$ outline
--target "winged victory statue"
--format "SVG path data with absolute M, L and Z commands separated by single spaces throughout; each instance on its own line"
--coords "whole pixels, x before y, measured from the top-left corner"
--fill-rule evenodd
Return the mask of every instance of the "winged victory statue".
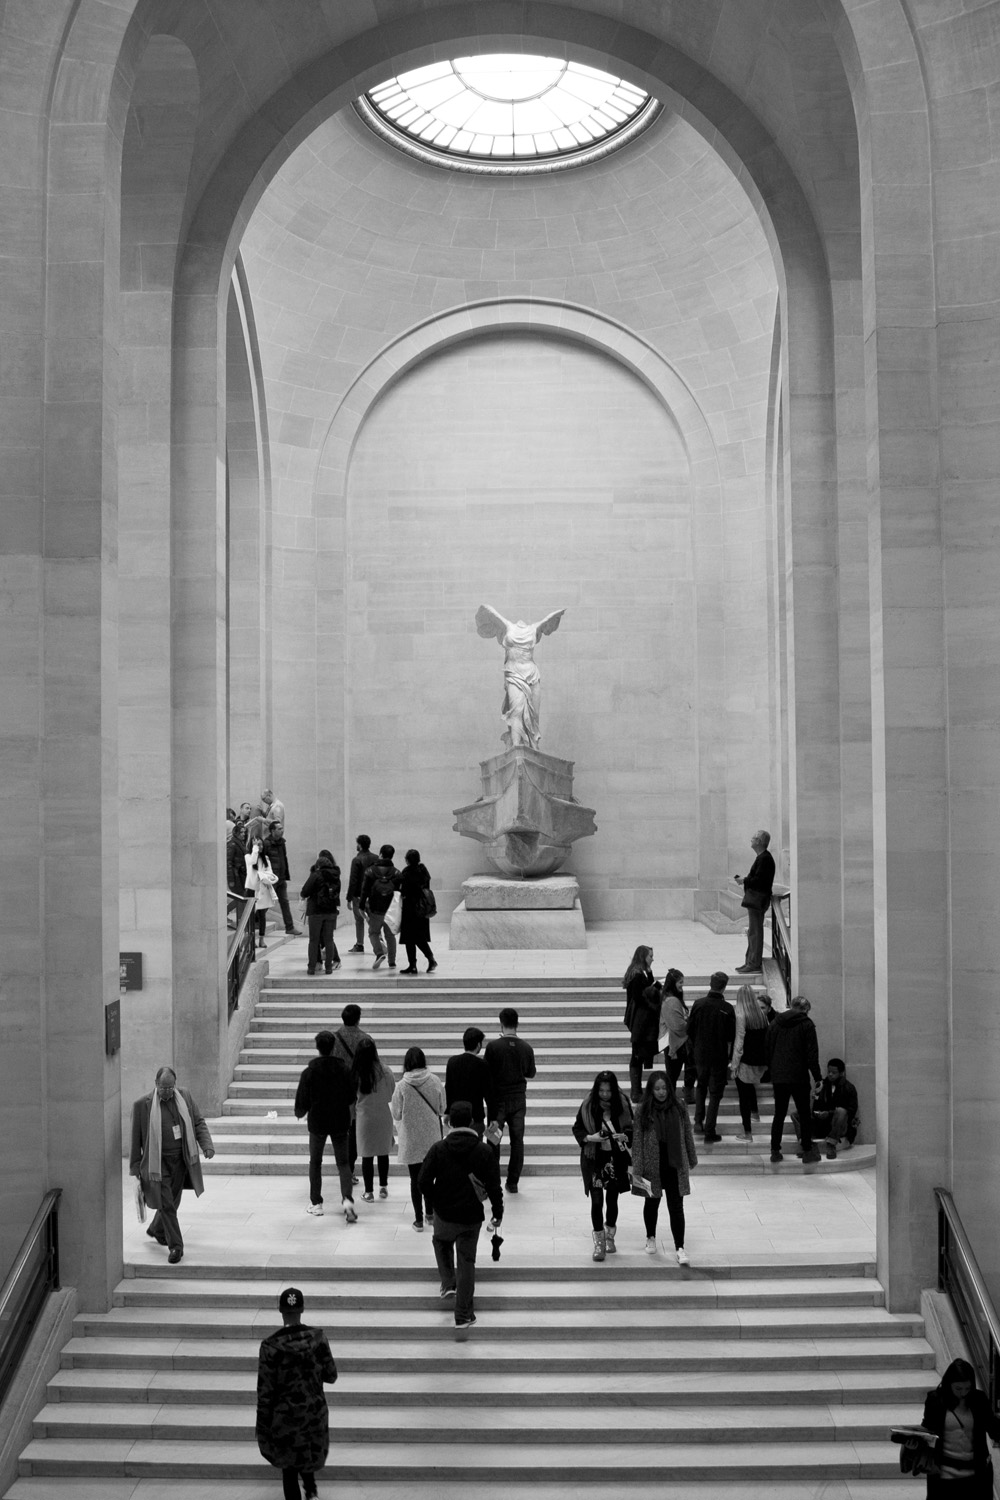
M 540 742 L 539 719 L 541 688 L 540 672 L 534 661 L 534 648 L 543 636 L 551 634 L 557 630 L 565 609 L 555 610 L 534 624 L 526 624 L 522 619 L 512 623 L 489 605 L 481 605 L 476 614 L 477 633 L 484 638 L 494 637 L 505 650 L 504 673 L 505 694 L 501 711 L 506 727 L 501 740 L 509 747 L 525 745 L 537 750 Z

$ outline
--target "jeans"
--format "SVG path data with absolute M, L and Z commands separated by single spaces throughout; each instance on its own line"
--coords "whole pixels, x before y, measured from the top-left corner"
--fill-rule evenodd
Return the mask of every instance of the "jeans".
M 846 1108 L 839 1107 L 830 1112 L 812 1110 L 811 1117 L 812 1134 L 814 1138 L 822 1135 L 828 1141 L 837 1144 L 846 1136 L 850 1122 Z M 792 1122 L 798 1136 L 801 1129 L 800 1117 L 797 1107 L 793 1105 L 791 1112 Z
M 369 936 L 375 956 L 384 955 L 388 947 L 388 962 L 390 966 L 394 966 L 396 961 L 396 936 L 385 924 L 385 913 L 376 913 L 369 912 L 367 917 Z
M 619 1191 L 617 1184 L 609 1184 L 605 1187 L 596 1178 L 592 1181 L 590 1193 L 592 1228 L 599 1232 L 606 1224 L 610 1227 L 616 1226 L 618 1219 Z
M 322 1204 L 322 1165 L 325 1145 L 328 1135 L 331 1142 L 339 1174 L 342 1199 L 353 1201 L 351 1174 L 348 1156 L 348 1132 L 325 1132 L 317 1134 L 310 1131 L 309 1136 L 310 1155 L 309 1170 L 310 1199 L 312 1204 Z
M 699 1064 L 697 1070 L 694 1125 L 696 1129 L 704 1128 L 706 1134 L 715 1134 L 718 1111 L 727 1081 L 727 1062 L 718 1063 Z
M 368 1156 L 361 1159 L 364 1188 L 366 1192 L 371 1193 L 374 1187 L 374 1170 L 376 1158 L 372 1156 Z M 388 1154 L 380 1154 L 377 1158 L 378 1173 L 380 1186 L 385 1188 L 388 1184 L 388 1178 L 389 1158 Z
M 348 904 L 354 916 L 356 935 L 355 946 L 363 948 L 364 944 L 365 924 L 365 915 L 357 898 L 352 898 Z
M 802 1147 L 807 1152 L 812 1149 L 811 1118 L 811 1098 L 808 1074 L 804 1074 L 792 1084 L 780 1083 L 772 1080 L 774 1103 L 774 1111 L 771 1132 L 771 1151 L 776 1152 L 781 1150 L 782 1132 L 790 1101 L 794 1101 L 795 1110 L 800 1122 Z
M 319 965 L 321 948 L 325 953 L 324 968 L 327 973 L 331 972 L 333 964 L 341 962 L 334 937 L 336 922 L 335 914 L 308 915 L 308 925 L 309 937 L 307 967 L 310 973 L 314 972 Z
M 410 1181 L 411 1200 L 416 1221 L 423 1224 L 425 1216 L 430 1219 L 432 1212 L 429 1201 L 423 1199 L 418 1183 L 423 1162 L 409 1164 L 408 1169 Z
M 465 1322 L 474 1315 L 475 1266 L 478 1241 L 482 1223 L 459 1223 L 443 1220 L 435 1213 L 433 1217 L 433 1247 L 443 1290 L 455 1288 L 455 1323 Z
M 683 1200 L 679 1187 L 677 1170 L 669 1166 L 664 1148 L 660 1148 L 660 1174 L 663 1192 L 666 1197 L 670 1227 L 676 1250 L 683 1247 L 685 1238 L 685 1220 Z M 660 1202 L 659 1196 L 646 1198 L 643 1207 L 644 1224 L 648 1238 L 655 1238 Z
M 287 880 L 279 880 L 275 883 L 274 892 L 283 918 L 286 933 L 293 933 L 295 929 L 294 922 L 287 893 Z
M 182 1152 L 170 1157 L 164 1150 L 161 1156 L 161 1181 L 160 1185 L 161 1207 L 155 1214 L 147 1230 L 151 1237 L 165 1239 L 168 1249 L 183 1249 L 183 1240 L 178 1221 L 178 1212 L 187 1170 Z
M 746 908 L 748 920 L 748 940 L 745 961 L 745 965 L 754 969 L 760 969 L 762 964 L 763 950 L 764 918 L 764 911 L 751 908 Z
M 741 1119 L 744 1133 L 752 1134 L 752 1114 L 759 1113 L 756 1089 L 755 1083 L 743 1082 L 738 1077 L 735 1081 L 738 1096 Z
M 494 1118 L 501 1129 L 506 1123 L 509 1133 L 509 1158 L 506 1177 L 507 1184 L 516 1186 L 523 1170 L 524 1158 L 524 1139 L 526 1104 L 526 1096 L 522 1095 L 511 1098 L 499 1098 Z M 500 1143 L 492 1148 L 495 1152 L 499 1164 L 500 1152 Z

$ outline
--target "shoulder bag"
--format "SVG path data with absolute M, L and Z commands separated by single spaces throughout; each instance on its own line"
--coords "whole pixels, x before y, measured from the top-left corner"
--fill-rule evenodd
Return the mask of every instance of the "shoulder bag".
M 442 1139 L 444 1134 L 442 1117 L 419 1088 L 415 1085 L 411 1085 L 413 1090 L 431 1112 L 437 1121 L 439 1128 L 439 1133 Z

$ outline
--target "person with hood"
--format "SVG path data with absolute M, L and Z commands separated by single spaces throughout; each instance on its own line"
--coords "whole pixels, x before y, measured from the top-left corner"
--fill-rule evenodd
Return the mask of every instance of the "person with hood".
M 394 845 L 382 844 L 378 859 L 371 864 L 365 873 L 361 893 L 361 906 L 367 918 L 369 935 L 375 957 L 372 967 L 377 970 L 385 960 L 388 952 L 388 968 L 396 968 L 396 936 L 385 924 L 385 917 L 400 882 L 400 873 L 393 863 Z
M 794 1103 L 800 1122 L 803 1163 L 818 1162 L 821 1158 L 812 1141 L 811 1118 L 810 1073 L 817 1084 L 821 1081 L 816 1027 L 809 1017 L 810 1002 L 803 996 L 796 996 L 768 1029 L 766 1036 L 767 1065 L 770 1072 L 774 1099 L 774 1111 L 771 1129 L 771 1163 L 783 1161 L 781 1146 L 782 1134 L 790 1100 Z
M 453 1297 L 456 1330 L 466 1330 L 476 1323 L 474 1304 L 475 1263 L 479 1237 L 485 1217 L 483 1201 L 490 1200 L 494 1226 L 502 1221 L 504 1206 L 498 1159 L 490 1147 L 484 1144 L 472 1124 L 472 1107 L 468 1100 L 456 1100 L 450 1108 L 448 1135 L 430 1146 L 419 1173 L 418 1186 L 433 1215 L 433 1246 L 441 1283 L 440 1296 L 443 1302 Z
M 292 936 L 301 936 L 303 932 L 295 927 L 288 896 L 288 883 L 291 878 L 284 835 L 283 823 L 274 822 L 270 825 L 264 840 L 264 850 L 275 876 L 274 894 L 282 914 L 286 934 Z
M 307 971 L 310 975 L 315 974 L 322 950 L 325 956 L 324 967 L 327 974 L 342 967 L 334 936 L 339 908 L 341 883 L 339 868 L 329 850 L 321 849 L 300 892 L 301 898 L 305 900 L 309 937 Z
M 259 1352 L 257 1383 L 256 1438 L 259 1450 L 268 1463 L 282 1470 L 284 1500 L 317 1497 L 316 1473 L 324 1467 L 329 1449 L 329 1415 L 324 1385 L 337 1381 L 337 1371 L 324 1331 L 301 1323 L 305 1297 L 297 1287 L 283 1289 L 277 1301 L 283 1327 L 262 1341 Z
M 435 909 L 430 891 L 431 883 L 430 873 L 421 861 L 419 850 L 409 849 L 404 856 L 405 866 L 400 876 L 401 914 L 399 940 L 404 946 L 407 954 L 407 967 L 400 970 L 400 974 L 417 975 L 416 955 L 418 948 L 427 960 L 427 973 L 433 972 L 438 966 L 430 946 L 430 916 Z
M 356 853 L 351 862 L 346 900 L 348 906 L 354 915 L 356 936 L 355 944 L 348 952 L 361 955 L 364 951 L 365 916 L 361 903 L 361 895 L 364 877 L 368 869 L 375 861 L 376 857 L 371 851 L 371 839 L 369 835 L 364 834 L 356 836 Z
M 175 1072 L 166 1065 L 157 1071 L 153 1092 L 135 1101 L 132 1107 L 131 1128 L 130 1175 L 139 1178 L 145 1203 L 157 1211 L 146 1231 L 148 1236 L 168 1248 L 168 1263 L 175 1264 L 182 1260 L 184 1246 L 178 1220 L 178 1214 L 183 1188 L 189 1187 L 200 1197 L 204 1189 L 198 1149 L 210 1160 L 215 1154 L 211 1135 L 199 1108 L 188 1091 L 177 1087 Z
M 352 1177 L 349 1156 L 349 1133 L 356 1094 L 356 1086 L 350 1071 L 341 1059 L 332 1055 L 336 1039 L 331 1031 L 323 1030 L 316 1035 L 315 1040 L 318 1056 L 309 1063 L 300 1076 L 294 1104 L 295 1118 L 306 1116 L 310 1147 L 309 1174 L 310 1201 L 306 1212 L 316 1216 L 323 1216 L 322 1163 L 327 1137 L 331 1140 L 340 1181 L 343 1211 L 348 1225 L 357 1222 L 357 1212 L 353 1202 Z
M 729 1063 L 735 1039 L 736 1019 L 734 1007 L 723 997 L 729 975 L 718 970 L 711 976 L 709 992 L 695 1001 L 688 1018 L 688 1041 L 697 1071 L 694 1130 L 703 1131 L 706 1144 L 718 1143 L 722 1138 L 716 1129 L 718 1110 L 727 1082 Z
M 445 1110 L 445 1091 L 440 1081 L 427 1067 L 425 1054 L 419 1046 L 408 1048 L 403 1061 L 403 1075 L 395 1088 L 390 1105 L 392 1117 L 398 1122 L 397 1159 L 409 1170 L 411 1198 L 414 1214 L 413 1229 L 423 1233 L 426 1211 L 428 1218 L 432 1211 L 430 1201 L 421 1195 L 420 1170 L 429 1151 L 442 1137 L 442 1120 Z
M 988 1441 L 1000 1442 L 1000 1420 L 992 1410 L 987 1395 L 978 1389 L 974 1367 L 964 1359 L 955 1359 L 947 1367 L 938 1386 L 927 1394 L 921 1427 L 936 1437 L 932 1458 L 940 1473 L 927 1476 L 927 1500 L 993 1500 L 993 1471 Z
M 615 1243 L 620 1192 L 629 1190 L 630 1150 L 633 1127 L 633 1114 L 630 1104 L 622 1095 L 614 1071 L 601 1071 L 595 1078 L 591 1091 L 581 1104 L 572 1128 L 574 1136 L 581 1148 L 581 1169 L 585 1193 L 590 1199 L 595 1261 L 604 1261 L 606 1254 L 617 1253 Z
M 643 1211 L 647 1254 L 656 1254 L 656 1232 L 661 1194 L 665 1194 L 677 1262 L 681 1265 L 689 1264 L 685 1243 L 685 1218 L 683 1200 L 690 1192 L 690 1170 L 699 1165 L 693 1131 L 686 1107 L 676 1096 L 675 1089 L 664 1072 L 654 1071 L 649 1077 L 641 1103 L 635 1114 L 632 1142 L 632 1189 L 644 1197 Z

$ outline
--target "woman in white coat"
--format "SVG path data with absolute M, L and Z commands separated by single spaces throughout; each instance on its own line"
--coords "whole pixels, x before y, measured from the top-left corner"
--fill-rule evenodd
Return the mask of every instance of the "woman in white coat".
M 247 894 L 256 896 L 256 908 L 254 916 L 257 926 L 257 947 L 266 948 L 264 937 L 267 911 L 276 904 L 275 887 L 276 879 L 260 838 L 255 838 L 252 843 L 250 852 L 245 855 L 246 873 L 245 889 Z
M 395 1088 L 390 1106 L 392 1117 L 398 1122 L 397 1155 L 400 1163 L 407 1166 L 409 1172 L 411 1196 L 415 1215 L 413 1227 L 418 1233 L 424 1230 L 424 1206 L 418 1184 L 420 1168 L 431 1146 L 442 1138 L 443 1128 L 442 1121 L 446 1106 L 445 1090 L 438 1078 L 427 1068 L 425 1054 L 420 1047 L 410 1047 L 404 1056 L 403 1076 Z

